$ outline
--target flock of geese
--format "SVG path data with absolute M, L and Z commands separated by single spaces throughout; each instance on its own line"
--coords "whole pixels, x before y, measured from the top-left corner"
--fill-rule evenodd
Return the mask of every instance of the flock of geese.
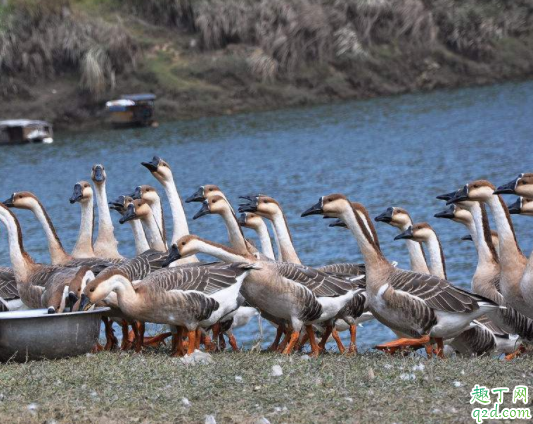
M 435 216 L 460 223 L 467 227 L 478 254 L 478 264 L 468 292 L 447 281 L 445 259 L 438 236 L 428 223 L 414 223 L 406 209 L 391 207 L 374 219 L 395 227 L 401 232 L 394 238 L 405 240 L 410 259 L 411 271 L 399 269 L 383 255 L 373 222 L 365 207 L 341 194 L 323 195 L 317 203 L 302 213 L 302 217 L 318 215 L 335 220 L 328 226 L 348 229 L 354 235 L 365 263 L 341 263 L 312 267 L 302 263 L 294 247 L 287 220 L 279 203 L 271 197 L 262 194 L 243 196 L 238 217 L 222 191 L 215 185 L 203 185 L 185 201 L 202 203 L 193 220 L 209 214 L 220 215 L 227 229 L 229 247 L 189 234 L 187 219 L 169 164 L 157 156 L 143 164 L 163 187 L 172 213 L 172 237 L 168 243 L 161 199 L 154 187 L 147 185 L 137 187 L 134 192 L 108 203 L 106 191 L 106 172 L 102 165 L 92 166 L 92 184 L 82 180 L 75 185 L 70 202 L 81 205 L 80 229 L 75 246 L 70 254 L 66 252 L 42 203 L 31 192 L 17 192 L 0 205 L 0 220 L 7 230 L 11 268 L 0 267 L 0 310 L 7 311 L 25 308 L 47 308 L 49 313 L 87 310 L 97 305 L 111 308 L 103 319 L 107 344 L 99 349 L 112 349 L 118 346 L 112 323 L 119 323 L 123 333 L 121 349 L 142 350 L 144 346 L 158 344 L 172 336 L 172 356 L 191 354 L 202 346 L 209 351 L 225 348 L 227 338 L 233 350 L 239 349 L 232 331 L 259 314 L 278 329 L 269 350 L 289 354 L 309 343 L 313 357 L 323 352 L 327 341 L 332 337 L 341 353 L 355 353 L 357 325 L 374 318 L 397 334 L 398 339 L 376 347 L 389 353 L 424 348 L 428 356 L 444 357 L 445 345 L 463 355 L 504 354 L 511 359 L 526 351 L 527 344 L 533 342 L 533 255 L 527 259 L 518 246 L 510 214 L 533 215 L 533 174 L 524 174 L 498 189 L 486 180 L 473 181 L 456 191 L 439 196 L 449 207 Z M 21 227 L 12 209 L 29 209 L 42 226 L 48 242 L 51 265 L 36 263 L 24 249 Z M 128 222 L 131 226 L 136 250 L 136 257 L 126 259 L 118 251 L 110 209 L 119 212 L 121 224 Z M 143 336 L 146 322 L 169 325 L 170 332 L 151 337 Z M 260 243 L 259 249 L 244 236 L 243 228 L 254 230 Z M 514 194 L 521 197 L 508 208 L 499 194 Z M 98 237 L 93 241 L 94 196 L 98 212 Z M 349 330 L 350 344 L 347 350 L 338 334 Z M 204 264 L 195 256 L 201 252 L 217 259 Z M 496 231 L 489 228 L 488 209 L 493 215 Z M 265 220 L 272 225 L 275 249 Z

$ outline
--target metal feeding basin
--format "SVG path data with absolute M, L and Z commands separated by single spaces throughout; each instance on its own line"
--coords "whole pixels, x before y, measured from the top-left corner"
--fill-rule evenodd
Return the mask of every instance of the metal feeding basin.
M 56 359 L 84 354 L 91 351 L 99 338 L 101 316 L 111 308 L 96 308 L 90 311 L 55 314 L 48 314 L 47 309 L 40 309 L 8 312 L 0 313 L 0 361 L 14 360 L 19 362 L 42 359 Z

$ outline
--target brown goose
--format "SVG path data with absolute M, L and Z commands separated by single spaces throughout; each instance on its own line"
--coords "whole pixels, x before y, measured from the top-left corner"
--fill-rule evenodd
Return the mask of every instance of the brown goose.
M 24 307 L 24 305 L 20 299 L 18 292 L 15 276 L 14 272 L 12 268 L 4 267 L 0 267 L 0 312 L 3 312 L 20 309 Z
M 142 224 L 139 220 L 130 220 L 129 223 L 131 226 L 134 238 L 135 243 L 136 255 L 139 255 L 146 251 L 150 249 Z M 133 203 L 134 198 L 127 196 L 121 195 L 114 201 L 109 203 L 109 208 L 116 211 L 122 216 L 125 214 L 128 206 Z
M 405 209 L 397 207 L 389 207 L 386 211 L 374 218 L 376 222 L 383 222 L 397 228 L 402 232 L 406 231 L 413 223 L 410 215 Z M 422 245 L 416 241 L 410 240 L 406 240 L 406 244 L 409 254 L 411 271 L 418 272 L 424 274 L 432 274 L 428 268 Z
M 262 253 L 271 260 L 275 260 L 275 257 L 268 229 L 262 217 L 258 215 L 251 213 L 241 213 L 238 219 L 238 224 L 242 227 L 251 229 L 255 231 L 259 239 Z
M 97 164 L 92 167 L 92 173 L 91 178 L 95 186 L 98 211 L 98 235 L 93 247 L 95 255 L 102 258 L 118 259 L 122 259 L 122 255 L 118 252 L 118 242 L 115 237 L 113 225 L 108 204 L 106 189 L 106 172 L 103 165 Z
M 167 247 L 164 241 L 162 229 L 158 226 L 153 212 L 149 205 L 144 201 L 138 198 L 128 205 L 120 221 L 121 224 L 134 220 L 139 219 L 142 223 L 146 237 L 151 249 L 161 252 L 167 252 Z
M 74 185 L 73 193 L 70 199 L 70 203 L 73 204 L 79 202 L 81 206 L 81 217 L 79 233 L 75 246 L 71 254 L 75 258 L 95 258 L 93 247 L 94 213 L 94 206 L 93 191 L 89 183 L 85 181 L 80 181 Z
M 291 323 L 292 333 L 283 353 L 290 354 L 299 338 L 301 329 L 305 327 L 311 345 L 313 357 L 319 354 L 319 348 L 316 342 L 312 326 L 316 323 L 328 322 L 336 318 L 340 312 L 352 299 L 357 291 L 347 282 L 310 268 L 293 264 L 276 262 L 268 260 L 259 261 L 249 253 L 241 253 L 234 249 L 193 236 L 186 236 L 170 249 L 169 261 L 178 259 L 182 256 L 201 252 L 215 257 L 226 262 L 238 262 L 257 263 L 261 269 L 253 269 L 241 288 L 241 293 L 249 303 L 259 309 L 266 318 L 277 323 Z
M 155 188 L 149 185 L 143 185 L 136 187 L 133 197 L 134 200 L 141 199 L 149 205 L 153 212 L 156 222 L 162 233 L 163 242 L 164 242 L 166 246 L 167 241 L 167 237 L 164 217 L 162 204 L 161 199 Z
M 116 292 L 118 305 L 123 313 L 132 319 L 172 325 L 187 330 L 189 339 L 188 354 L 192 354 L 199 344 L 199 327 L 207 328 L 218 322 L 225 316 L 238 308 L 238 297 L 241 286 L 248 273 L 257 267 L 252 263 L 235 263 L 206 266 L 197 265 L 171 268 L 152 273 L 134 285 L 126 273 L 118 269 L 99 276 L 85 287 L 83 303 L 89 302 L 94 303 L 106 298 L 112 292 Z M 177 349 L 176 354 L 182 354 L 181 349 Z
M 365 260 L 368 298 L 369 307 L 375 317 L 390 328 L 406 336 L 417 338 L 398 341 L 394 346 L 408 346 L 426 344 L 433 339 L 437 342 L 439 356 L 443 356 L 443 339 L 454 338 L 470 327 L 470 323 L 484 314 L 498 310 L 499 306 L 487 299 L 460 289 L 443 280 L 436 277 L 398 269 L 389 263 L 372 239 L 365 224 L 354 210 L 346 197 L 340 194 L 334 194 L 320 198 L 319 202 L 304 212 L 303 216 L 318 214 L 339 218 L 347 225 L 354 235 Z

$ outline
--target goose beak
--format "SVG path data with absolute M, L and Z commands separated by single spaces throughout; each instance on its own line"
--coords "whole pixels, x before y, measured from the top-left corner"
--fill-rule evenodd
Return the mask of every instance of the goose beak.
M 11 197 L 3 202 L 2 203 L 7 207 L 14 207 L 14 198 L 15 194 L 14 193 Z
M 199 187 L 197 191 L 186 199 L 185 201 L 186 203 L 197 202 L 203 202 L 205 199 L 204 194 L 204 190 L 203 186 L 201 187 Z
M 167 267 L 173 262 L 180 259 L 182 257 L 176 244 L 173 244 L 170 249 L 169 249 L 167 258 L 163 261 L 162 266 L 163 268 Z
M 436 196 L 436 198 L 440 200 L 447 201 L 453 198 L 455 194 L 455 192 L 450 192 L 448 193 Z
M 412 227 L 411 225 L 408 229 L 395 237 L 394 236 L 394 240 L 407 239 L 413 239 L 414 235 L 413 234 Z
M 108 204 L 110 208 L 119 212 L 122 212 L 124 208 L 125 198 L 125 196 L 119 196 L 116 200 L 108 203 Z
M 499 187 L 495 190 L 493 194 L 497 195 L 498 194 L 516 194 L 515 190 L 517 184 L 520 177 L 519 177 L 514 180 L 510 181 L 510 182 Z
M 394 211 L 394 209 L 392 208 L 388 208 L 386 211 L 374 218 L 376 222 L 381 222 L 388 223 L 392 222 L 392 218 Z
M 334 227 L 347 228 L 347 226 L 342 220 L 338 219 L 328 225 L 330 227 Z
M 141 187 L 139 186 L 137 187 L 136 187 L 132 195 L 131 196 L 134 200 L 141 199 L 142 196 L 141 191 Z
M 148 169 L 152 173 L 157 171 L 159 165 L 160 159 L 158 156 L 154 156 L 151 162 L 141 162 L 141 166 L 142 165 Z
M 241 213 L 238 218 L 237 220 L 239 225 L 241 226 L 245 226 L 246 224 L 247 214 L 245 213 Z
M 238 197 L 247 201 L 247 202 L 239 205 L 238 211 L 242 213 L 249 212 L 253 212 L 251 213 L 257 212 L 258 200 L 258 198 L 254 196 L 240 196 Z
M 92 305 L 90 301 L 88 296 L 84 294 L 82 294 L 81 297 L 78 310 L 81 311 L 87 311 Z
M 104 170 L 103 166 L 99 164 L 98 164 L 93 167 L 93 173 L 92 178 L 95 183 L 101 183 L 105 181 Z
M 320 200 L 314 205 L 309 208 L 301 214 L 301 217 L 304 217 L 312 215 L 320 215 L 324 213 L 323 208 L 323 201 L 321 197 Z
M 510 205 L 508 205 L 508 209 L 510 214 L 519 214 L 521 213 L 522 203 L 522 199 L 520 196 L 515 202 Z
M 48 308 L 47 313 L 50 314 L 55 314 L 56 312 L 55 308 L 52 306 Z
M 473 241 L 472 236 L 470 235 L 466 235 L 460 238 L 462 239 L 460 240 L 465 241 Z
M 69 305 L 72 311 L 73 306 L 78 302 L 78 298 L 74 292 L 72 291 L 71 290 L 68 294 L 68 299 Z
M 119 221 L 120 224 L 124 224 L 126 222 L 133 220 L 137 218 L 137 216 L 135 212 L 135 208 L 133 204 L 130 204 L 126 210 L 126 211 Z
M 80 201 L 83 197 L 82 188 L 80 184 L 75 184 L 74 186 L 73 193 L 69 200 L 71 204 L 73 204 Z
M 465 185 L 463 188 L 455 192 L 453 197 L 446 202 L 447 205 L 449 205 L 468 200 L 469 199 L 468 194 L 469 192 L 468 185 Z
M 453 219 L 455 217 L 454 212 L 455 212 L 455 208 L 454 205 L 450 205 L 450 207 L 440 212 L 435 214 L 434 217 L 439 218 Z
M 205 200 L 202 205 L 202 206 L 198 212 L 193 216 L 193 220 L 195 220 L 203 216 L 211 213 L 208 202 L 209 201 Z

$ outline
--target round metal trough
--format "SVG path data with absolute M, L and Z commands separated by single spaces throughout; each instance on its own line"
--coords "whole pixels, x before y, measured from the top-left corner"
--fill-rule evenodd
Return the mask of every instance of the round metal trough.
M 90 352 L 97 342 L 100 330 L 101 317 L 110 308 L 96 308 L 92 311 L 55 314 L 48 314 L 46 309 L 16 311 L 0 313 L 0 361 L 12 360 L 22 362 L 29 360 L 48 359 L 55 359 L 79 355 Z

